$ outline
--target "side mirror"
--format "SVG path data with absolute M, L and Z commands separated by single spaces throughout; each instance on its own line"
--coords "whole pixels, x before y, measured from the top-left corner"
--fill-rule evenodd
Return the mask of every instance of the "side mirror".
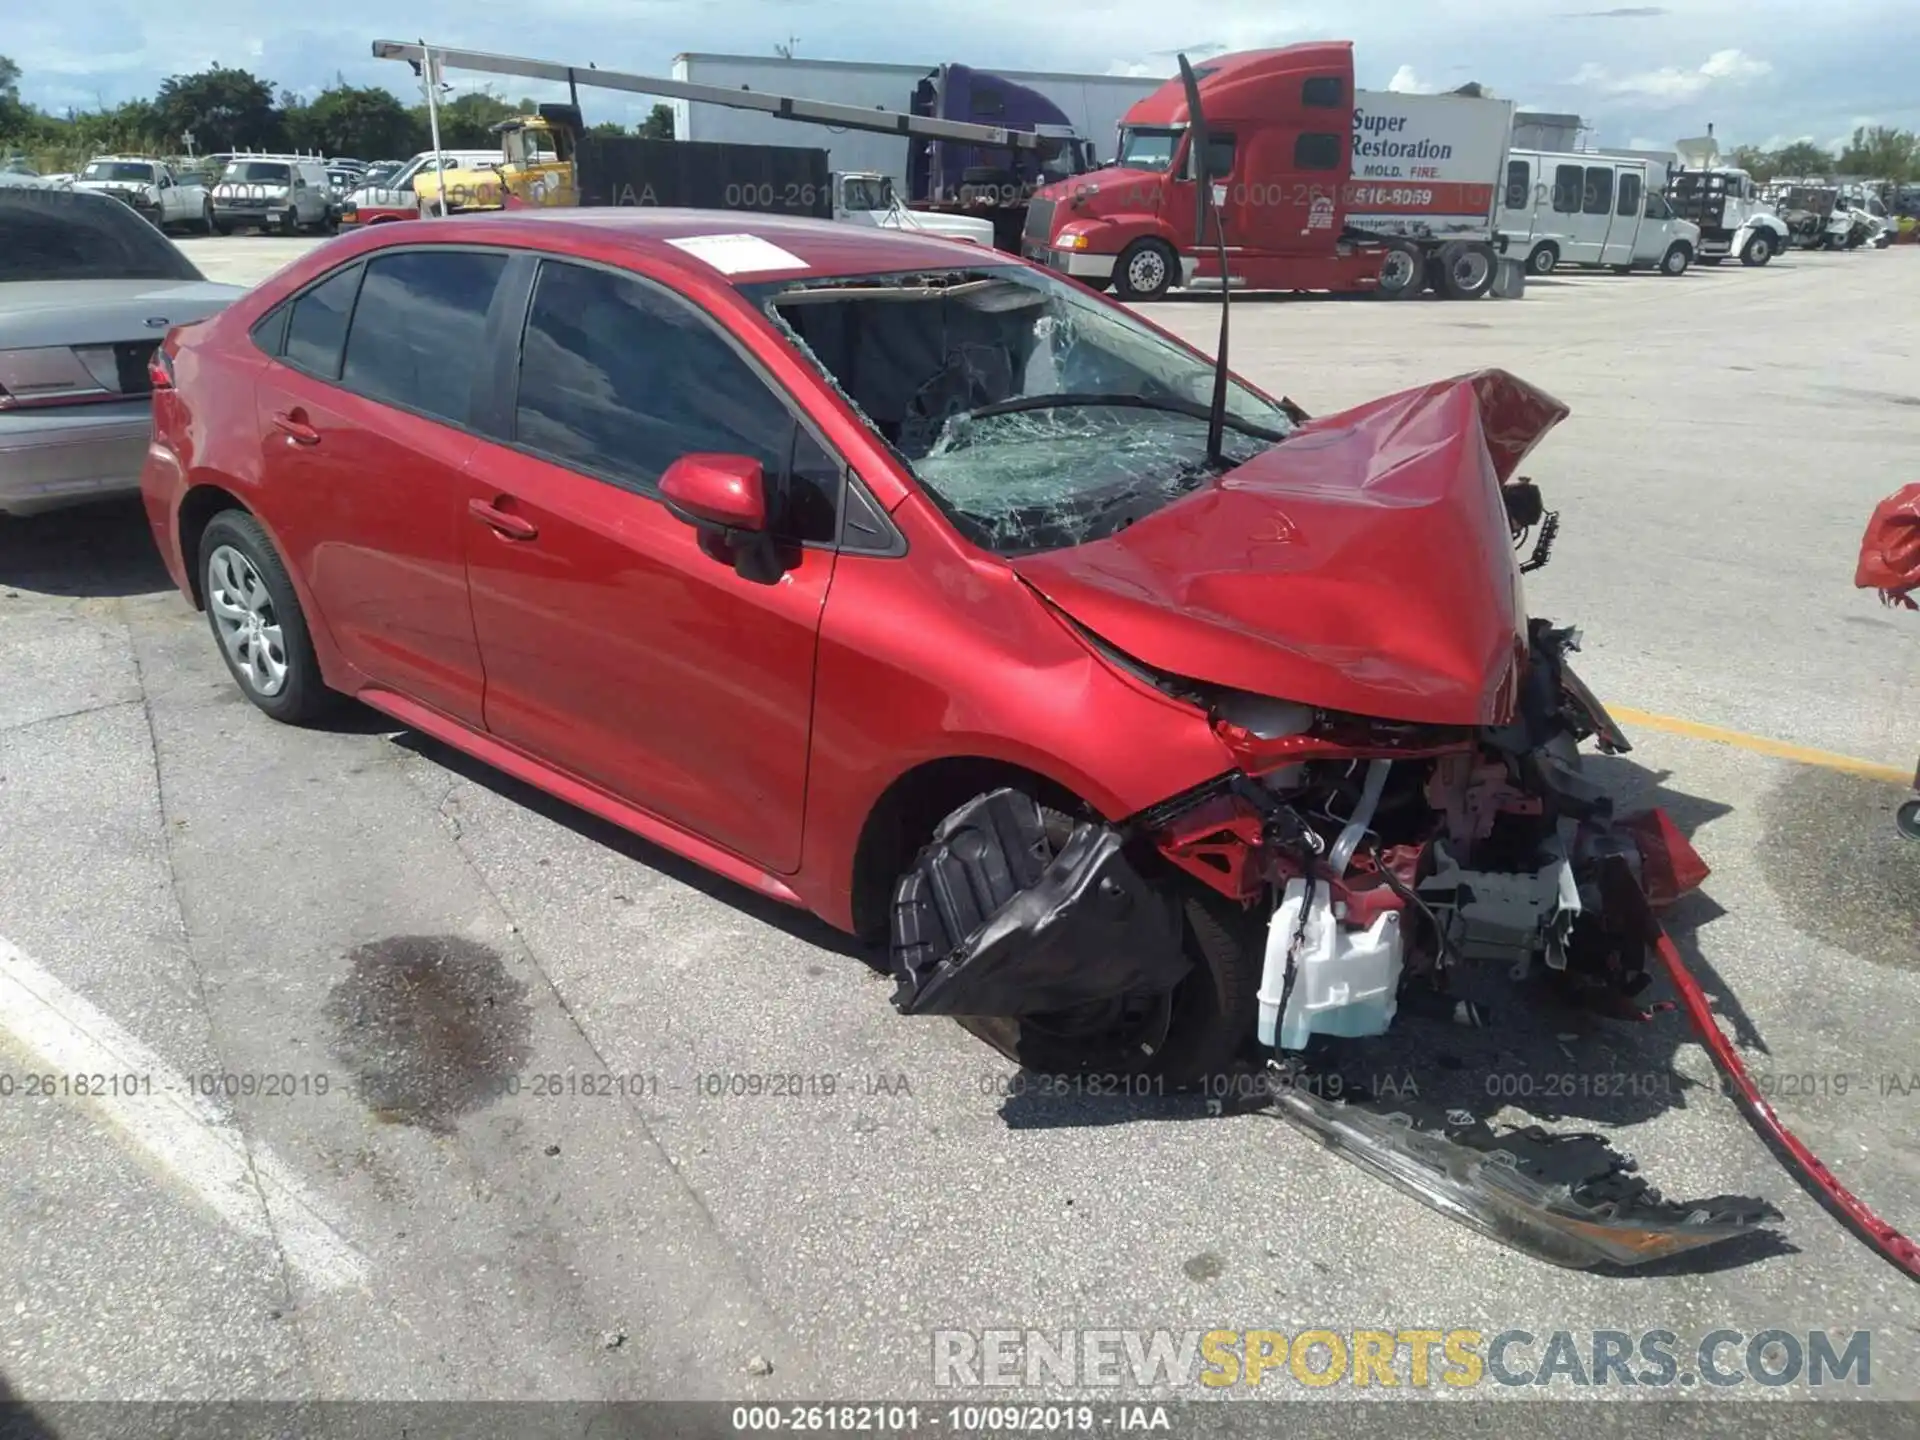
M 745 456 L 713 453 L 696 453 L 680 457 L 670 465 L 661 479 L 661 495 L 669 511 L 685 522 L 700 527 L 719 528 L 728 537 L 764 534 L 767 524 L 765 485 L 761 463 Z

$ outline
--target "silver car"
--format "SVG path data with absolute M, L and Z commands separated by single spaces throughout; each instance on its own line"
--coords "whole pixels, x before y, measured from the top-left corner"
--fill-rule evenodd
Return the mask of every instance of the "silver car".
M 0 515 L 28 515 L 105 496 L 136 492 L 152 424 L 148 364 L 168 329 L 207 318 L 246 292 L 240 287 L 209 282 L 171 242 L 119 201 L 104 196 L 24 185 L 0 185 Z

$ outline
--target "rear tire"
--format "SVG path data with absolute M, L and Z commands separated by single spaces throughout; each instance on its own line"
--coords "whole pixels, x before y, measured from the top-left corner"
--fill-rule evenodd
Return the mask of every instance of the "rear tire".
M 1481 242 L 1454 241 L 1442 246 L 1436 258 L 1437 288 L 1444 298 L 1451 300 L 1476 300 L 1485 295 L 1492 285 L 1498 260 L 1492 246 Z
M 1545 276 L 1551 274 L 1560 261 L 1557 246 L 1550 242 L 1543 242 L 1530 253 L 1527 260 L 1527 269 L 1530 274 L 1537 276 Z
M 1393 241 L 1385 247 L 1377 286 L 1374 293 L 1378 298 L 1389 300 L 1405 299 L 1422 293 L 1426 280 L 1425 258 L 1419 248 L 1406 241 Z
M 209 625 L 229 672 L 247 699 L 273 719 L 293 725 L 307 724 L 331 710 L 339 697 L 325 686 L 296 592 L 279 555 L 260 523 L 244 510 L 234 509 L 216 514 L 203 531 L 196 563 Z

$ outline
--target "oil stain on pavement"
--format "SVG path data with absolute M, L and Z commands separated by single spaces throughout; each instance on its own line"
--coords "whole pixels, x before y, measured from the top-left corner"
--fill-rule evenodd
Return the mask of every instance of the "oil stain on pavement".
M 530 1056 L 532 1025 L 527 986 L 510 975 L 495 950 L 457 935 L 391 937 L 359 947 L 348 956 L 349 972 L 332 990 L 325 1011 L 332 1033 L 330 1049 L 335 1059 L 354 1074 L 361 1100 L 380 1120 L 419 1127 L 438 1134 L 451 1133 L 458 1118 L 497 1099 Z
M 1789 922 L 1799 931 L 1870 962 L 1920 969 L 1920 847 L 1895 832 L 1894 809 L 1912 793 L 1878 780 L 1824 768 L 1800 768 L 1765 798 L 1760 811 L 1764 832 L 1760 853 L 1766 881 L 1788 910 Z

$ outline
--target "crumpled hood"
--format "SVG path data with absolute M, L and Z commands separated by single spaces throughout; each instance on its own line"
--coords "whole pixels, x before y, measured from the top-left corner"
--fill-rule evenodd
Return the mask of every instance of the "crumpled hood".
M 1526 616 L 1522 584 L 1499 489 L 1543 435 L 1569 413 L 1565 405 L 1503 371 L 1490 370 L 1395 394 L 1313 422 L 1218 480 L 1104 540 L 1015 559 L 1014 569 L 1054 605 L 1105 641 L 1147 665 L 1189 679 L 1376 718 L 1443 725 L 1499 725 L 1510 720 L 1525 644 Z

